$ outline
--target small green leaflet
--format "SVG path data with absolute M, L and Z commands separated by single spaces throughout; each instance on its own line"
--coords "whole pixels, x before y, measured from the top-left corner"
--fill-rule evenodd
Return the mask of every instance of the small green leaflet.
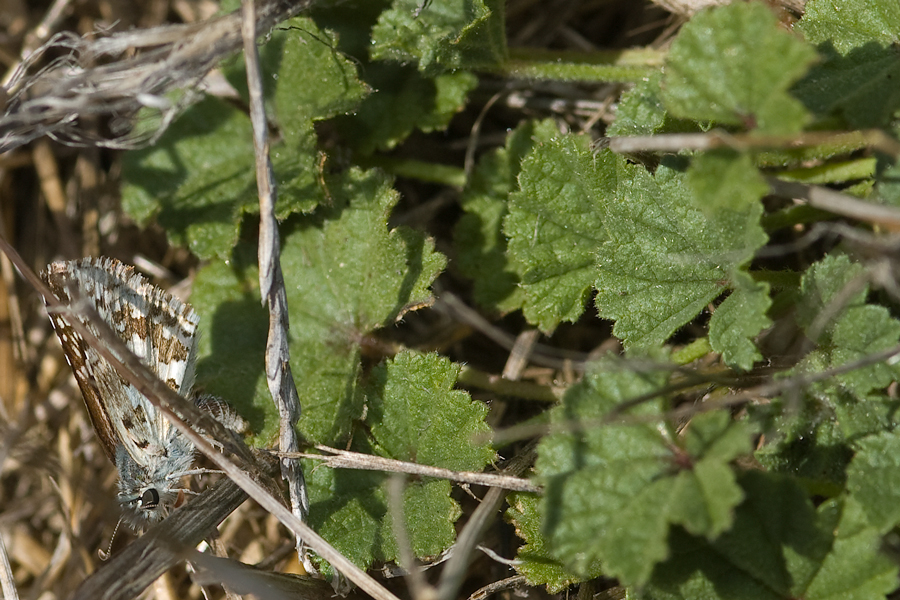
M 551 422 L 555 426 L 584 432 L 551 434 L 541 442 L 536 471 L 546 490 L 540 508 L 544 523 L 543 531 L 552 557 L 561 562 L 566 570 L 586 578 L 598 561 L 606 575 L 615 576 L 628 585 L 642 585 L 649 580 L 655 564 L 665 560 L 670 552 L 668 537 L 671 526 L 679 524 L 696 535 L 714 539 L 731 527 L 734 507 L 744 498 L 728 462 L 750 450 L 750 430 L 741 422 L 733 422 L 726 411 L 696 416 L 683 436 L 673 436 L 665 425 L 613 423 L 603 426 L 601 419 L 620 402 L 636 398 L 665 385 L 667 371 L 653 372 L 651 359 L 637 359 L 631 372 L 628 361 L 606 361 L 567 393 L 561 406 L 551 411 Z M 627 414 L 636 417 L 663 417 L 660 400 L 649 401 Z
M 815 51 L 801 40 L 782 29 L 773 14 L 764 4 L 756 2 L 736 2 L 728 5 L 700 12 L 683 27 L 673 42 L 668 57 L 663 85 L 663 100 L 670 113 L 676 117 L 741 126 L 767 133 L 789 133 L 799 131 L 809 118 L 807 112 L 801 103 L 788 94 L 788 88 L 803 75 L 816 57 Z

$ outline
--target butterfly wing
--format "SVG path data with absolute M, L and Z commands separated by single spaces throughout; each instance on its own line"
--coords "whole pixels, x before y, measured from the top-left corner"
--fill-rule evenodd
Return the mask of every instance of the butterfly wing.
M 90 303 L 102 318 L 151 371 L 181 395 L 188 395 L 193 384 L 198 317 L 191 308 L 152 284 L 131 267 L 109 258 L 87 258 L 77 261 L 53 263 L 42 276 L 56 297 L 68 305 L 75 306 L 82 299 Z M 69 319 L 78 318 L 76 310 L 71 313 L 51 313 L 51 318 L 84 397 L 93 424 L 108 457 L 115 463 L 116 445 L 121 444 L 136 463 L 149 467 L 155 456 L 163 455 L 171 426 L 162 414 L 136 389 L 121 377 L 109 363 L 90 348 L 71 326 Z M 96 333 L 90 323 L 85 324 Z

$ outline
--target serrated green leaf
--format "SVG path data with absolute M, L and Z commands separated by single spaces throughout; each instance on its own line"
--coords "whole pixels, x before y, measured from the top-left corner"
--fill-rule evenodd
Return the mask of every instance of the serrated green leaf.
M 794 85 L 791 92 L 810 109 L 822 118 L 834 116 L 842 117 L 850 128 L 884 127 L 888 125 L 900 105 L 900 60 L 895 49 L 871 43 L 864 46 L 852 49 L 845 55 L 839 54 L 829 47 L 822 49 L 825 59 L 813 67 L 805 77 Z
M 387 229 L 387 219 L 398 197 L 382 175 L 354 171 L 328 182 L 333 204 L 308 217 L 295 217 L 284 227 L 281 260 L 291 313 L 291 366 L 304 410 L 299 427 L 308 440 L 336 445 L 346 439 L 352 420 L 361 415 L 363 398 L 357 387 L 360 367 L 360 346 L 375 329 L 391 324 L 407 305 L 422 302 L 430 297 L 429 286 L 445 264 L 444 257 L 434 252 L 432 243 L 424 235 L 405 228 Z M 214 262 L 201 270 L 203 318 L 213 319 L 214 339 L 234 346 L 234 360 L 253 366 L 253 372 L 262 375 L 264 345 L 243 346 L 245 339 L 265 339 L 267 319 L 259 320 L 255 334 L 244 332 L 241 320 L 230 321 L 220 320 L 219 311 L 234 317 L 227 302 L 258 303 L 258 280 L 253 267 L 255 251 L 248 257 L 234 257 L 234 267 Z M 216 358 L 222 376 L 214 384 L 225 391 L 229 386 L 244 389 L 235 379 L 245 372 L 239 367 Z M 253 400 L 267 417 L 270 403 L 267 393 Z M 269 420 L 257 430 L 273 432 L 278 425 Z M 256 381 L 257 390 L 266 388 Z
M 754 282 L 746 275 L 747 282 L 739 286 L 714 312 L 709 325 L 709 337 L 712 348 L 721 355 L 727 365 L 746 371 L 750 369 L 755 361 L 760 360 L 762 356 L 752 340 L 756 336 L 765 328 L 771 326 L 771 320 L 766 316 L 771 303 L 768 284 Z
M 495 457 L 488 443 L 473 444 L 472 437 L 490 431 L 484 420 L 487 410 L 482 403 L 472 401 L 466 392 L 452 390 L 460 367 L 435 354 L 421 354 L 407 351 L 399 354 L 386 364 L 375 368 L 365 388 L 369 409 L 366 422 L 371 426 L 371 435 L 364 442 L 356 442 L 357 449 L 395 459 L 459 470 L 479 472 Z M 310 497 L 317 531 L 363 568 L 368 567 L 373 560 L 396 561 L 399 557 L 388 507 L 387 476 L 381 473 L 365 475 L 360 485 L 347 477 L 357 472 L 340 471 L 318 474 L 314 471 L 331 471 L 319 468 L 313 471 Z M 420 479 L 408 481 L 404 490 L 402 510 L 411 546 L 417 557 L 436 556 L 455 541 L 454 521 L 461 515 L 460 506 L 450 497 L 451 485 L 448 480 Z
M 716 537 L 731 526 L 733 518 L 733 509 L 743 498 L 743 493 L 735 482 L 733 472 L 729 466 L 718 460 L 700 460 L 691 473 L 681 472 L 676 479 L 670 498 L 679 504 L 677 509 L 672 511 L 671 522 L 680 524 L 689 532 L 696 534 L 708 533 L 708 537 Z
M 609 237 L 598 251 L 599 273 L 595 285 L 598 292 L 595 300 L 599 315 L 616 320 L 614 332 L 627 345 L 648 347 L 662 344 L 680 327 L 696 316 L 706 305 L 740 280 L 739 270 L 766 241 L 767 237 L 757 222 L 763 209 L 758 202 L 742 212 L 721 209 L 712 215 L 706 215 L 697 209 L 683 175 L 663 164 L 653 177 L 641 167 L 629 165 L 621 167 L 619 200 L 607 203 L 604 225 Z
M 278 78 L 274 98 L 276 112 L 282 132 L 291 140 L 291 131 L 296 127 L 305 127 L 308 121 L 325 119 L 355 110 L 371 90 L 359 80 L 355 64 L 333 48 L 339 44 L 335 34 L 329 31 L 319 29 L 311 19 L 298 17 L 287 22 L 283 26 L 288 29 L 278 71 L 270 75 Z
M 622 94 L 617 107 L 614 121 L 606 130 L 609 137 L 625 136 L 650 135 L 664 133 L 696 132 L 700 129 L 695 122 L 673 118 L 666 110 L 661 97 L 662 71 L 640 81 L 631 89 Z
M 900 375 L 897 365 L 880 363 L 805 386 L 802 390 L 790 390 L 772 406 L 776 414 L 781 411 L 772 426 L 775 442 L 760 451 L 758 457 L 766 466 L 802 477 L 810 489 L 821 495 L 834 496 L 843 486 L 847 475 L 845 469 L 852 455 L 851 448 L 863 438 L 895 427 L 898 401 L 881 391 Z M 900 325 L 884 307 L 866 304 L 867 290 L 865 269 L 845 256 L 832 254 L 808 269 L 801 283 L 801 293 L 796 312 L 798 322 L 818 344 L 818 348 L 805 356 L 786 376 L 822 372 L 896 345 L 900 336 Z
M 886 350 L 897 345 L 900 334 L 900 322 L 890 316 L 890 311 L 882 306 L 867 305 L 849 308 L 846 313 L 835 325 L 832 335 L 833 348 L 830 359 L 835 366 L 855 361 L 876 352 Z M 900 375 L 900 370 L 895 363 L 875 364 L 868 368 L 856 370 L 840 376 L 839 381 L 857 395 L 863 395 L 872 390 L 886 387 Z
M 900 435 L 895 431 L 886 431 L 859 440 L 855 445 L 856 454 L 847 469 L 847 492 L 858 504 L 870 525 L 882 534 L 887 532 L 900 522 L 900 463 Z
M 422 558 L 433 558 L 451 546 L 457 537 L 454 523 L 462 513 L 458 503 L 450 497 L 452 486 L 448 480 L 437 480 L 425 482 L 412 483 L 405 488 L 402 499 L 404 515 L 411 548 L 415 556 Z M 401 556 L 394 537 L 392 516 L 388 513 L 385 517 L 385 527 L 381 534 L 384 539 L 382 552 L 378 558 L 382 560 L 398 562 Z
M 540 122 L 526 121 L 508 136 L 505 147 L 488 154 L 481 158 L 460 200 L 465 215 L 460 218 L 454 231 L 454 240 L 457 251 L 459 269 L 474 282 L 473 296 L 478 303 L 486 308 L 507 312 L 521 307 L 524 300 L 523 290 L 518 285 L 518 273 L 520 269 L 509 265 L 515 258 L 507 253 L 507 239 L 502 230 L 503 220 L 507 214 L 509 194 L 518 189 L 518 176 L 522 159 L 537 143 L 547 142 L 559 134 L 554 121 L 548 120 Z
M 186 244 L 200 257 L 209 257 L 228 250 L 237 242 L 241 211 L 255 202 L 252 135 L 249 119 L 238 110 L 215 98 L 207 98 L 185 111 L 177 122 L 170 127 L 155 146 L 126 153 L 123 163 L 123 209 L 139 223 L 145 224 L 153 217 L 165 229 L 173 243 Z
M 558 561 L 552 557 L 547 541 L 541 531 L 541 521 L 538 509 L 540 498 L 532 494 L 516 493 L 508 496 L 509 508 L 504 516 L 515 525 L 517 535 L 526 543 L 518 548 L 515 567 L 517 573 L 524 575 L 529 585 L 545 585 L 550 593 L 557 593 L 578 582 L 602 576 L 602 570 L 599 562 L 587 565 L 584 575 L 580 577 L 570 572 Z
M 489 433 L 489 427 L 483 422 L 488 410 L 483 403 L 473 402 L 466 392 L 453 389 L 461 367 L 436 354 L 418 354 L 406 351 L 401 353 L 373 374 L 368 393 L 369 412 L 366 420 L 370 425 L 379 450 L 391 458 L 464 471 L 479 471 L 495 457 L 488 443 L 475 446 L 472 442 L 473 437 Z
M 831 549 L 802 596 L 811 600 L 865 600 L 871 598 L 882 598 L 897 588 L 898 569 L 896 564 L 881 552 L 881 537 L 876 529 L 867 523 L 858 505 L 851 497 L 839 505 L 835 502 L 826 503 L 820 510 L 820 514 L 831 511 L 837 513 L 839 520 L 836 524 L 836 535 Z
M 647 587 L 652 598 L 683 599 L 707 598 L 716 599 L 773 599 L 808 597 L 804 592 L 817 574 L 831 547 L 833 524 L 819 516 L 801 489 L 787 477 L 752 471 L 742 475 L 739 482 L 747 498 L 737 508 L 733 527 L 716 540 L 711 542 L 690 536 L 676 529 L 671 540 L 674 555 L 656 568 Z
M 362 566 L 371 565 L 376 558 L 384 554 L 385 534 L 392 535 L 390 531 L 385 529 L 385 521 L 388 511 L 388 503 L 383 488 L 385 477 L 383 473 L 370 471 L 322 468 L 318 462 L 304 461 L 303 467 L 309 491 L 310 505 L 310 525 L 345 556 L 356 564 Z M 356 438 L 351 449 L 358 452 L 371 453 L 366 441 Z
M 672 491 L 669 496 L 671 509 L 670 521 L 684 526 L 690 533 L 714 539 L 732 525 L 734 507 L 743 500 L 743 493 L 737 484 L 732 470 L 728 464 L 731 460 L 750 451 L 750 430 L 741 422 L 732 423 L 730 415 L 721 411 L 698 415 L 692 421 L 684 439 L 684 447 L 689 456 L 701 457 L 691 469 L 679 472 L 675 478 Z
M 405 63 L 415 61 L 421 71 L 432 74 L 445 70 L 483 68 L 501 64 L 506 56 L 506 46 L 503 15 L 503 2 L 499 0 L 447 0 L 422 6 L 418 0 L 395 0 L 391 8 L 382 13 L 372 31 L 373 46 L 370 53 L 374 60 L 392 60 Z
M 387 229 L 387 220 L 398 196 L 382 175 L 353 171 L 329 185 L 333 205 L 307 222 L 299 223 L 285 236 L 282 263 L 291 308 L 292 366 L 304 409 L 299 428 L 308 439 L 332 444 L 347 435 L 350 419 L 359 416 L 360 400 L 355 391 L 360 345 L 374 329 L 391 324 L 407 305 L 427 300 L 430 296 L 429 285 L 446 264 L 443 256 L 434 252 L 432 242 L 420 233 L 405 228 Z
M 123 190 L 123 208 L 139 222 L 146 223 L 152 216 L 166 230 L 172 242 L 186 245 L 201 258 L 225 257 L 237 242 L 243 214 L 258 211 L 258 197 L 255 179 L 255 162 L 250 121 L 245 113 L 218 99 L 208 97 L 187 110 L 163 135 L 155 146 L 126 153 L 122 172 L 127 183 Z M 279 192 L 275 213 L 281 220 L 294 213 L 311 211 L 324 197 L 317 183 L 317 144 L 312 122 L 356 107 L 366 90 L 357 78 L 353 65 L 332 51 L 325 42 L 334 43 L 328 33 L 317 29 L 310 19 L 291 20 L 292 30 L 275 32 L 269 46 L 263 47 L 269 96 L 274 88 L 274 107 L 281 125 L 282 143 L 272 146 L 271 157 Z M 242 66 L 231 69 L 233 80 L 241 82 Z M 306 41 L 297 30 L 316 39 Z
M 699 417 L 695 433 L 689 427 L 685 439 L 669 440 L 662 429 L 651 424 L 592 427 L 584 433 L 551 434 L 541 442 L 536 470 L 546 487 L 541 509 L 545 534 L 554 558 L 578 576 L 586 576 L 598 560 L 606 574 L 614 576 L 631 586 L 647 582 L 655 564 L 669 556 L 668 534 L 672 524 L 683 524 L 702 535 L 714 538 L 730 526 L 734 508 L 743 496 L 727 463 L 738 454 L 749 451 L 749 432 L 725 414 Z M 551 412 L 551 422 L 570 427 L 581 421 L 596 423 L 618 403 L 663 387 L 667 375 L 644 371 L 639 374 L 609 363 L 569 390 L 562 405 Z M 658 403 L 650 402 L 637 409 L 636 416 L 660 415 Z
M 830 395 L 831 402 L 826 403 L 813 394 L 808 397 L 790 393 L 776 399 L 767 415 L 772 420 L 767 429 L 768 443 L 755 452 L 755 456 L 765 468 L 774 472 L 788 474 L 794 477 L 813 493 L 828 497 L 836 496 L 844 487 L 846 476 L 845 469 L 852 456 L 845 428 L 853 428 L 855 423 L 842 418 L 842 404 L 855 401 L 851 398 L 841 398 L 839 393 Z
M 411 67 L 388 63 L 374 63 L 365 65 L 365 80 L 375 91 L 367 97 L 352 116 L 339 117 L 335 121 L 344 137 L 363 155 L 371 154 L 377 150 L 391 149 L 417 129 L 428 132 L 445 128 L 453 116 L 461 110 L 468 94 L 477 85 L 477 77 L 466 71 L 442 74 L 432 78 L 426 77 Z
M 809 41 L 815 44 L 830 42 L 843 54 L 851 49 L 874 43 L 884 47 L 896 43 L 900 38 L 900 7 L 892 0 L 810 0 L 805 5 L 804 16 L 797 25 Z
M 769 187 L 754 164 L 750 155 L 727 151 L 712 151 L 695 156 L 687 173 L 687 183 L 691 186 L 697 206 L 708 214 L 714 214 L 719 207 L 737 211 L 743 211 L 755 204 L 769 191 Z
M 665 72 L 663 96 L 666 107 L 677 117 L 731 124 L 770 133 L 788 133 L 800 131 L 809 117 L 802 104 L 787 94 L 787 88 L 803 75 L 816 56 L 813 49 L 781 29 L 776 19 L 766 6 L 758 3 L 734 3 L 729 5 L 700 12 L 682 28 L 671 47 Z
M 819 329 L 825 329 L 826 335 L 833 326 L 834 321 L 846 307 L 864 305 L 867 289 L 864 267 L 851 261 L 846 255 L 830 255 L 821 261 L 811 266 L 804 275 L 801 282 L 801 297 L 798 302 L 797 320 L 808 333 L 815 321 L 820 321 Z M 823 310 L 831 318 L 822 322 Z
M 597 270 L 595 255 L 605 237 L 602 219 L 603 195 L 613 195 L 617 182 L 617 158 L 609 152 L 593 156 L 588 147 L 588 140 L 585 136 L 566 135 L 538 145 L 523 161 L 519 179 L 519 191 L 510 195 L 509 212 L 504 224 L 510 253 L 522 270 L 520 277 L 525 296 L 524 313 L 529 322 L 536 324 L 545 332 L 550 332 L 562 321 L 574 322 L 582 313 Z
M 376 452 L 390 458 L 463 471 L 480 471 L 495 458 L 494 452 L 487 443 L 473 444 L 472 437 L 489 433 L 489 427 L 483 422 L 488 410 L 484 404 L 472 401 L 466 392 L 453 390 L 460 367 L 437 355 L 403 352 L 374 372 L 367 387 L 368 413 L 366 420 L 370 425 Z M 418 556 L 433 556 L 447 548 L 455 539 L 454 521 L 462 513 L 455 501 L 450 498 L 450 483 L 445 480 L 426 480 L 409 483 L 404 495 L 404 513 L 412 547 Z M 399 558 L 395 544 L 387 544 L 384 559 L 395 560 Z
M 893 318 L 885 307 L 864 303 L 868 288 L 865 268 L 844 256 L 831 255 L 809 268 L 802 281 L 800 307 L 798 320 L 810 336 L 817 341 L 827 367 L 838 366 L 895 346 L 900 338 L 900 321 Z M 895 364 L 876 364 L 838 376 L 838 381 L 860 399 L 873 389 L 883 388 L 900 376 L 900 368 Z

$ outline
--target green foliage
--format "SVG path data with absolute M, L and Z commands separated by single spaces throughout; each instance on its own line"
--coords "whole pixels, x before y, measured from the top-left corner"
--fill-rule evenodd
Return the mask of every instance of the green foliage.
M 358 387 L 361 348 L 375 329 L 392 324 L 407 305 L 423 302 L 429 297 L 428 285 L 444 266 L 443 256 L 434 253 L 431 241 L 420 233 L 405 228 L 387 229 L 387 218 L 398 197 L 383 175 L 353 171 L 329 183 L 332 203 L 307 217 L 296 217 L 285 224 L 281 259 L 290 306 L 299 307 L 291 317 L 291 365 L 304 407 L 299 429 L 309 440 L 336 445 L 347 438 L 353 420 L 361 415 L 364 397 Z M 238 267 L 249 262 L 245 254 L 229 267 L 214 262 L 198 275 L 207 294 L 220 294 L 223 300 L 237 293 L 229 290 L 243 290 L 249 304 L 253 304 L 257 277 L 255 270 Z M 246 326 L 236 318 L 233 331 L 226 331 L 228 323 L 220 324 L 218 337 L 235 345 L 232 351 L 248 360 L 255 355 L 258 376 L 263 378 L 263 345 L 251 343 L 254 338 L 241 333 Z M 244 373 L 237 371 L 214 378 L 209 387 L 226 392 L 230 386 L 244 386 Z M 268 320 L 258 319 L 256 335 L 264 338 Z M 274 432 L 275 423 L 265 423 L 262 430 Z M 216 314 L 220 308 L 211 305 L 205 314 Z M 199 377 L 202 383 L 207 375 L 201 371 Z M 241 350 L 236 347 L 246 342 L 247 346 Z
M 401 62 L 414 61 L 422 71 L 484 68 L 502 63 L 507 55 L 503 16 L 504 4 L 501 0 L 450 0 L 431 4 L 427 10 L 421 10 L 419 0 L 395 0 L 390 8 L 382 13 L 372 32 L 373 45 L 371 55 L 373 59 L 390 60 Z
M 497 425 L 546 424 L 533 475 L 543 492 L 511 495 L 506 516 L 522 540 L 514 568 L 530 582 L 556 592 L 594 578 L 615 578 L 632 598 L 879 598 L 897 588 L 897 568 L 882 550 L 900 523 L 898 360 L 865 361 L 900 344 L 894 257 L 878 237 L 892 222 L 833 216 L 772 194 L 768 178 L 824 184 L 888 205 L 899 203 L 896 158 L 867 151 L 873 136 L 795 147 L 791 136 L 847 127 L 879 127 L 895 138 L 900 84 L 896 54 L 900 17 L 895 2 L 809 2 L 797 34 L 783 27 L 763 2 L 740 2 L 699 12 L 678 30 L 663 61 L 654 48 L 611 56 L 507 49 L 504 2 L 490 0 L 350 2 L 281 26 L 261 48 L 273 137 L 283 268 L 290 313 L 290 362 L 303 409 L 299 430 L 308 441 L 457 470 L 481 471 L 493 460 L 487 407 L 520 389 L 499 378 L 464 378 L 468 390 L 487 385 L 488 405 L 457 388 L 461 360 L 487 371 L 507 359 L 493 347 L 490 361 L 441 339 L 416 342 L 400 322 L 432 300 L 434 282 L 475 304 L 505 328 L 535 326 L 569 357 L 571 352 L 623 346 L 624 357 L 595 360 L 580 379 L 553 376 L 563 401 L 554 406 L 498 411 Z M 263 376 L 268 317 L 258 295 L 255 168 L 249 121 L 237 104 L 207 96 L 184 111 L 153 147 L 128 153 L 124 208 L 139 224 L 153 221 L 205 261 L 197 273 L 191 302 L 202 316 L 198 386 L 230 400 L 251 422 L 257 445 L 270 445 L 279 427 Z M 362 567 L 398 559 L 385 474 L 324 468 L 308 462 L 312 524 L 326 539 Z M 610 126 L 580 133 L 582 114 L 552 119 L 482 110 L 493 78 L 525 73 L 562 83 L 569 65 L 584 67 L 576 78 L 588 87 L 615 74 L 638 83 L 621 94 Z M 453 544 L 463 505 L 447 480 L 409 479 L 400 502 L 412 548 L 419 558 L 435 556 Z M 600 137 L 701 133 L 703 151 L 677 137 L 681 152 L 617 154 Z M 488 127 L 510 128 L 503 143 L 461 158 L 473 123 Z M 417 225 L 422 197 L 442 199 L 427 231 Z M 236 91 L 246 97 L 240 61 L 224 69 Z M 433 159 L 431 153 L 452 135 L 464 141 Z
M 830 0 L 813 0 L 806 6 L 806 12 L 798 27 L 811 43 L 819 45 L 824 59 L 809 72 L 795 87 L 795 93 L 808 108 L 824 116 L 839 115 L 852 127 L 880 127 L 888 124 L 893 114 L 900 106 L 900 62 L 892 45 L 900 39 L 900 11 L 895 3 L 889 0 L 837 2 Z
M 609 203 L 604 224 L 610 238 L 599 251 L 596 304 L 600 315 L 617 320 L 614 333 L 628 345 L 651 347 L 662 343 L 680 327 L 696 316 L 705 305 L 740 282 L 740 270 L 767 240 L 758 222 L 762 207 L 758 202 L 742 210 L 721 209 L 709 215 L 693 207 L 698 203 L 691 196 L 684 174 L 673 168 L 661 165 L 653 177 L 642 168 L 625 165 L 620 187 L 620 200 Z
M 363 391 L 370 412 L 365 421 L 372 429 L 364 441 L 355 441 L 355 449 L 394 459 L 457 470 L 480 471 L 495 455 L 487 443 L 474 444 L 471 435 L 487 432 L 485 405 L 471 401 L 467 393 L 452 390 L 460 368 L 443 357 L 405 352 L 373 371 Z M 367 566 L 374 560 L 397 561 L 399 557 L 388 512 L 387 478 L 385 474 L 314 469 L 310 473 L 311 517 L 315 528 L 357 563 Z M 451 487 L 448 481 L 425 478 L 408 482 L 401 502 L 411 546 L 418 557 L 432 557 L 449 547 L 455 539 L 454 522 L 460 514 L 460 507 L 450 496 Z
M 504 230 L 509 239 L 509 250 L 522 270 L 520 278 L 525 295 L 524 312 L 528 320 L 547 332 L 551 331 L 562 321 L 574 322 L 581 314 L 596 271 L 596 254 L 605 236 L 599 208 L 604 191 L 615 186 L 615 173 L 602 167 L 613 158 L 610 154 L 596 168 L 585 137 L 568 135 L 537 146 L 522 162 L 522 171 L 519 176 L 520 191 L 511 195 Z
M 518 284 L 521 266 L 511 264 L 514 258 L 507 253 L 507 239 L 503 232 L 503 221 L 508 213 L 508 199 L 510 194 L 518 189 L 518 176 L 522 159 L 533 147 L 535 143 L 547 143 L 559 135 L 556 126 L 552 121 L 539 122 L 526 121 L 510 134 L 505 147 L 483 156 L 461 198 L 461 205 L 466 214 L 461 217 L 455 229 L 455 242 L 459 250 L 457 267 L 474 282 L 473 296 L 483 307 L 504 312 L 520 308 L 524 301 L 522 289 Z
M 900 11 L 896 3 L 886 0 L 867 1 L 863 0 L 810 0 L 805 7 L 805 15 L 798 26 L 810 42 L 817 44 L 831 42 L 840 53 L 845 53 L 851 49 L 871 44 L 887 46 L 900 40 Z
M 886 558 L 878 554 L 873 532 L 850 501 L 844 507 L 831 501 L 816 510 L 799 487 L 789 479 L 750 471 L 742 477 L 740 483 L 747 496 L 736 512 L 734 528 L 713 543 L 679 532 L 672 536 L 673 557 L 656 569 L 653 580 L 647 589 L 648 597 L 672 599 L 713 598 L 779 599 L 788 598 L 866 598 L 881 597 L 895 586 L 897 570 Z
M 539 509 L 539 498 L 531 494 L 515 493 L 509 497 L 509 507 L 505 517 L 515 525 L 517 535 L 525 542 L 518 550 L 516 571 L 527 578 L 528 583 L 532 585 L 545 585 L 550 592 L 558 592 L 582 580 L 597 577 L 603 574 L 599 560 L 584 566 L 584 573 L 580 576 L 568 571 L 561 563 L 552 557 L 550 545 L 541 530 L 543 521 Z
M 545 532 L 555 557 L 573 572 L 586 577 L 598 560 L 604 571 L 628 584 L 644 585 L 650 577 L 655 564 L 666 559 L 670 552 L 668 538 L 671 525 L 680 525 L 693 534 L 714 540 L 731 526 L 734 507 L 744 498 L 728 462 L 750 450 L 749 430 L 743 423 L 733 422 L 726 413 L 719 412 L 697 417 L 684 435 L 677 437 L 654 424 L 624 426 L 592 427 L 581 433 L 554 434 L 542 440 L 536 471 L 546 490 L 541 506 Z M 561 405 L 551 411 L 551 422 L 577 431 L 599 421 L 620 402 L 660 389 L 666 382 L 666 373 L 623 371 L 621 364 L 608 363 L 569 390 Z M 630 414 L 642 417 L 660 415 L 661 403 L 652 401 Z
M 663 97 L 666 107 L 677 117 L 699 120 L 708 120 L 727 125 L 735 125 L 770 133 L 786 133 L 799 131 L 808 119 L 802 104 L 786 93 L 789 86 L 803 75 L 816 53 L 801 41 L 780 29 L 775 18 L 763 4 L 738 2 L 718 10 L 704 11 L 687 23 L 673 43 L 669 54 L 663 87 Z
M 222 100 L 208 97 L 186 110 L 175 126 L 168 129 L 156 145 L 127 154 L 122 170 L 127 183 L 123 190 L 123 208 L 139 222 L 145 223 L 152 217 L 165 228 L 172 242 L 186 245 L 201 258 L 226 257 L 237 242 L 244 213 L 256 211 L 258 205 L 251 126 L 248 115 Z M 351 63 L 327 47 L 334 39 L 316 28 L 311 20 L 298 18 L 288 23 L 292 28 L 274 33 L 272 44 L 264 54 L 267 71 L 264 80 L 276 82 L 272 107 L 281 125 L 283 143 L 272 148 L 272 160 L 281 194 L 275 210 L 279 218 L 313 209 L 324 197 L 316 182 L 317 149 L 312 123 L 352 109 L 359 103 L 365 91 Z M 232 75 L 240 89 L 242 73 L 238 68 Z M 144 125 L 150 130 L 158 126 L 158 119 L 152 119 Z

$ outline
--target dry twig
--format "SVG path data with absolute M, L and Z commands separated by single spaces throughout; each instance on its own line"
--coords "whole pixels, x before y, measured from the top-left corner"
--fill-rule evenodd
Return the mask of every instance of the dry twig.
M 183 107 L 181 102 L 174 103 L 165 96 L 170 91 L 196 87 L 214 67 L 242 48 L 241 13 L 237 11 L 228 15 L 193 24 L 163 26 L 117 33 L 91 41 L 69 32 L 59 33 L 30 55 L 11 78 L 6 87 L 9 100 L 0 122 L 0 152 L 8 151 L 45 135 L 69 143 L 88 143 L 109 147 L 130 147 L 147 140 L 133 137 L 127 130 L 112 138 L 99 138 L 85 126 L 100 117 L 114 118 L 120 123 L 127 122 L 145 106 L 164 112 L 163 122 L 168 123 Z M 276 24 L 295 15 L 312 4 L 312 0 L 262 0 L 257 10 L 255 31 L 264 34 Z M 35 73 L 39 60 L 52 52 L 66 53 Z

